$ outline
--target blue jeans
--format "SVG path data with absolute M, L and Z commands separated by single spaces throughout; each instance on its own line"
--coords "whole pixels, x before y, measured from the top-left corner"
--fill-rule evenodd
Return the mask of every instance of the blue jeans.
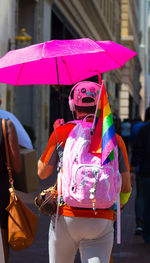
M 145 177 L 141 178 L 141 186 L 143 197 L 144 204 L 143 221 L 143 237 L 146 243 L 150 243 L 150 177 L 148 178 Z

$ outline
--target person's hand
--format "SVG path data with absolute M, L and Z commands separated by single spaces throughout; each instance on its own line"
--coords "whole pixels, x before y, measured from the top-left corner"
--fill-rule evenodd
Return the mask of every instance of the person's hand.
M 54 122 L 53 127 L 55 129 L 60 126 L 64 124 L 64 119 L 58 119 Z

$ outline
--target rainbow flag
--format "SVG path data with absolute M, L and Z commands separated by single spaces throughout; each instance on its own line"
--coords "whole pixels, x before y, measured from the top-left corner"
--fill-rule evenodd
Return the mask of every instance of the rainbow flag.
M 104 84 L 104 82 L 101 87 L 102 88 L 99 102 L 96 115 L 95 124 L 95 129 L 91 144 L 89 151 L 91 153 L 100 157 L 102 161 L 102 165 L 107 163 L 114 159 L 114 148 L 117 144 L 114 125 L 113 123 L 113 119 L 107 95 Z

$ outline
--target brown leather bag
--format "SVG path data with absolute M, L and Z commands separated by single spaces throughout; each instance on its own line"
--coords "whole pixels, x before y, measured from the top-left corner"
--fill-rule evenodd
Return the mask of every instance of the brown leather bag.
M 36 233 L 38 220 L 38 216 L 33 213 L 20 199 L 15 193 L 15 196 L 13 192 L 14 191 L 10 192 L 10 203 L 7 207 L 6 210 L 7 210 L 9 214 L 8 221 L 8 241 L 13 250 L 21 250 L 29 247 L 33 243 Z
M 5 147 L 7 160 L 7 167 L 9 174 L 10 190 L 9 188 L 10 194 L 10 202 L 6 209 L 7 210 L 9 214 L 8 219 L 8 241 L 13 250 L 17 250 L 15 251 L 21 250 L 27 248 L 33 243 L 36 233 L 38 221 L 38 216 L 31 211 L 20 199 L 16 194 L 15 191 L 13 184 L 13 181 L 11 167 L 10 159 L 8 149 L 8 144 L 6 134 L 5 120 L 3 118 L 2 123 L 3 131 L 5 143 Z
M 55 186 L 49 187 L 49 188 L 44 190 L 35 197 L 34 202 L 35 205 L 40 213 L 51 216 L 52 215 L 56 213 L 57 207 L 57 184 L 53 185 Z

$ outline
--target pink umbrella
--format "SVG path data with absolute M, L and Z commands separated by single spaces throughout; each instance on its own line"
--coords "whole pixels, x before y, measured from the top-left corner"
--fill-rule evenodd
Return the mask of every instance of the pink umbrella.
M 66 40 L 54 40 L 43 43 L 32 45 L 31 46 L 7 52 L 0 60 L 0 83 L 6 83 L 14 85 L 48 84 L 65 85 L 70 85 L 92 76 L 97 75 L 97 71 L 101 73 L 122 67 L 126 62 L 137 54 L 137 53 L 123 46 L 111 41 L 96 41 L 86 38 L 80 38 L 82 39 Z

